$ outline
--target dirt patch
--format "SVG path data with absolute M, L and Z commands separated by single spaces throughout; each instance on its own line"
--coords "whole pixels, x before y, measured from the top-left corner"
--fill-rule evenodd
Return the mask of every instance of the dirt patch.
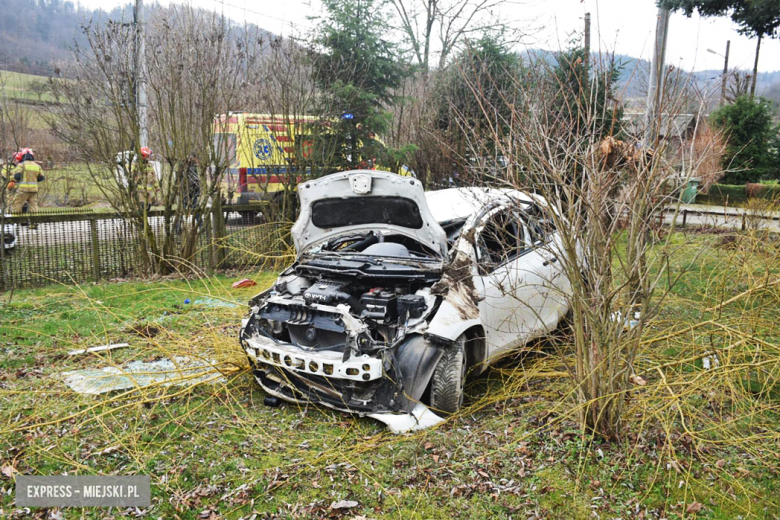
M 470 319 L 478 316 L 478 304 L 481 300 L 474 284 L 471 259 L 460 253 L 453 262 L 445 268 L 441 279 L 432 286 L 430 294 L 441 296 L 455 307 L 463 319 Z
M 161 329 L 155 326 L 147 324 L 136 324 L 128 328 L 125 332 L 133 334 L 149 339 L 153 338 L 158 335 L 161 331 Z
M 475 238 L 477 229 L 475 227 L 471 227 L 467 232 L 462 235 L 463 240 L 464 240 L 470 244 L 475 246 Z

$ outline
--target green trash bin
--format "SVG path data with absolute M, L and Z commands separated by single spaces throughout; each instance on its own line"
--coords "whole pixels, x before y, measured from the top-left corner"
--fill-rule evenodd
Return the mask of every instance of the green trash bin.
M 701 179 L 693 177 L 689 180 L 686 187 L 682 192 L 681 197 L 681 202 L 685 204 L 691 204 L 695 203 L 696 197 Z

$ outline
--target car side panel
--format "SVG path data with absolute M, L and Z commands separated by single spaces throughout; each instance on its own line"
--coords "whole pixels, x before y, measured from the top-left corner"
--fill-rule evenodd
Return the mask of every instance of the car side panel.
M 547 297 L 547 288 L 544 282 L 543 256 L 536 250 L 530 250 L 488 274 L 481 277 L 485 288 L 484 299 L 480 304 L 480 313 L 485 323 L 489 357 L 501 354 L 508 350 L 522 345 L 532 338 L 544 331 L 542 311 Z

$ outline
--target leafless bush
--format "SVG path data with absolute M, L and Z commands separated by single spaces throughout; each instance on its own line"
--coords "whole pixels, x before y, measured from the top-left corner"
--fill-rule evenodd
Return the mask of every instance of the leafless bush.
M 407 78 L 398 92 L 400 100 L 393 110 L 392 130 L 387 139 L 389 146 L 397 146 L 411 142 L 417 144 L 417 150 L 410 156 L 408 166 L 416 172 L 417 176 L 425 185 L 430 187 L 445 184 L 454 170 L 454 166 L 458 159 L 457 154 L 448 140 L 446 133 L 437 127 L 437 104 L 435 88 L 440 79 L 440 71 L 429 73 L 428 77 L 417 75 Z
M 545 70 L 529 81 L 515 81 L 513 92 L 500 98 L 484 96 L 475 84 L 474 94 L 480 100 L 484 115 L 482 127 L 462 121 L 461 126 L 468 139 L 472 177 L 490 181 L 495 186 L 531 191 L 543 195 L 549 205 L 548 219 L 553 221 L 560 237 L 544 247 L 561 262 L 564 278 L 548 280 L 569 302 L 574 356 L 564 358 L 573 376 L 583 427 L 612 439 L 621 437 L 627 393 L 636 377 L 632 368 L 648 321 L 658 312 L 660 303 L 674 280 L 666 265 L 674 246 L 671 242 L 661 243 L 659 252 L 649 256 L 654 221 L 659 210 L 677 201 L 677 192 L 668 187 L 696 175 L 701 163 L 691 158 L 690 147 L 663 136 L 674 135 L 674 116 L 689 111 L 691 99 L 681 90 L 667 89 L 660 112 L 665 115 L 630 133 L 620 132 L 620 103 L 609 88 L 598 88 L 598 81 L 609 82 L 609 67 L 596 67 L 587 74 L 576 60 L 568 76 Z M 518 302 L 518 311 L 527 312 L 525 302 Z M 678 161 L 685 165 L 681 172 L 674 171 Z

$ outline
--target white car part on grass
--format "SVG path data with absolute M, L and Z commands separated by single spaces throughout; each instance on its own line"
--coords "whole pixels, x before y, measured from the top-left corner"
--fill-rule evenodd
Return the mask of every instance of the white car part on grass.
M 193 385 L 205 382 L 215 383 L 225 381 L 221 375 L 222 371 L 218 370 L 213 362 L 196 360 L 186 357 L 175 357 L 171 359 L 163 359 L 151 362 L 134 361 L 122 367 L 106 367 L 98 369 L 88 369 L 66 372 L 54 375 L 74 391 L 81 394 L 97 395 L 113 391 L 153 386 Z
M 445 419 L 437 415 L 422 403 L 418 403 L 410 413 L 375 413 L 366 415 L 386 424 L 393 433 L 398 434 L 425 429 L 439 424 L 445 420 Z

